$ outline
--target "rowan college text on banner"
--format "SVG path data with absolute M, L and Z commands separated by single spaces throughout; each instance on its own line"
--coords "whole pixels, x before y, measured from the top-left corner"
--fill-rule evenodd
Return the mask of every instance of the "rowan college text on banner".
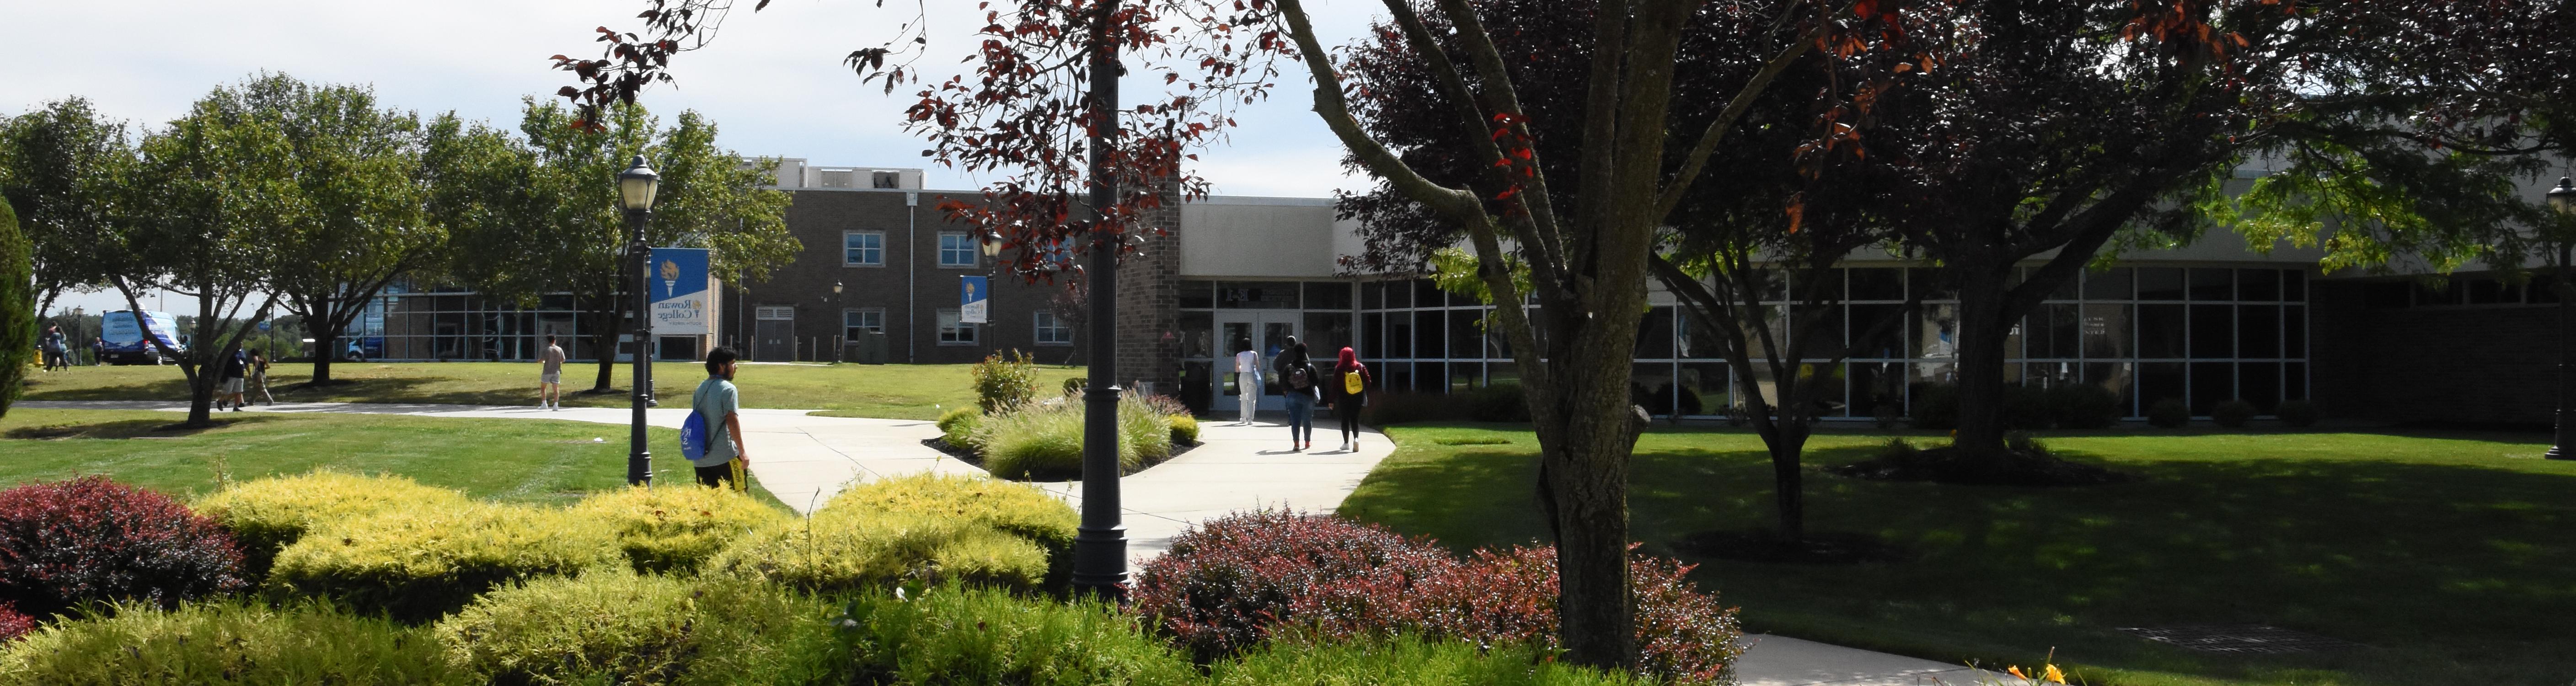
M 647 282 L 651 303 L 651 330 L 656 335 L 709 335 L 714 331 L 709 309 L 710 280 L 709 275 L 709 251 L 705 249 L 675 248 L 653 248 Z

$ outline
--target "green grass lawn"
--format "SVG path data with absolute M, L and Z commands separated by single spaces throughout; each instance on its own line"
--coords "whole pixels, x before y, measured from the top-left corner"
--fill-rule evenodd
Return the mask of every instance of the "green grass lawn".
M 355 473 L 389 473 L 499 501 L 563 505 L 591 492 L 623 488 L 628 446 L 623 426 L 568 421 L 450 418 L 338 414 L 218 414 L 219 426 L 194 432 L 171 428 L 186 416 L 177 412 L 31 409 L 13 408 L 0 425 L 0 484 L 61 480 L 94 473 L 168 493 L 194 497 L 218 488 L 220 471 L 237 480 L 304 473 L 320 466 Z M 654 458 L 656 484 L 686 484 L 695 478 L 675 453 Z M 654 445 L 677 449 L 676 430 L 653 428 Z M 778 503 L 755 479 L 752 494 L 766 502 Z
M 2146 477 L 2121 485 L 2046 489 L 1862 481 L 1809 473 L 1810 530 L 1875 534 L 1910 549 L 1911 561 L 1843 566 L 1704 561 L 1694 578 L 1743 610 L 1749 629 L 1952 661 L 2032 663 L 2050 649 L 2096 684 L 2566 684 L 2576 677 L 2576 462 L 2543 461 L 2544 434 L 2129 431 L 2047 437 L 2053 450 Z M 1524 424 L 1392 427 L 1399 449 L 1342 505 L 1341 513 L 1463 548 L 1530 541 L 1546 533 L 1532 498 L 1537 444 Z M 1743 430 L 1663 430 L 1642 437 L 1631 474 L 1633 534 L 1653 554 L 1674 554 L 1671 542 L 1698 531 L 1766 527 L 1771 523 L 1770 470 L 1758 437 Z M 2172 649 L 2114 629 L 2189 623 L 2270 624 L 2367 644 L 2366 650 L 2292 656 L 2233 656 Z M 1809 465 L 1865 460 L 1885 434 L 1829 433 L 1813 441 Z
M 902 419 L 935 419 L 940 407 L 953 408 L 975 402 L 969 365 L 841 365 L 743 365 L 736 378 L 744 407 L 827 410 L 826 415 Z M 339 402 L 531 405 L 537 401 L 537 366 L 532 363 L 449 362 L 445 363 L 341 363 L 333 365 L 333 380 L 351 382 L 314 389 L 301 386 L 312 374 L 308 363 L 275 364 L 270 377 L 270 389 L 279 402 Z M 185 400 L 188 396 L 184 377 L 176 367 L 104 366 L 30 375 L 26 400 Z M 586 393 L 596 378 L 596 364 L 567 364 L 564 373 L 567 406 L 625 406 L 629 365 L 617 367 L 611 393 Z M 701 363 L 656 363 L 655 390 L 664 407 L 685 407 L 696 384 L 707 377 Z M 1083 374 L 1078 367 L 1039 366 L 1040 393 L 1054 392 L 1065 379 Z

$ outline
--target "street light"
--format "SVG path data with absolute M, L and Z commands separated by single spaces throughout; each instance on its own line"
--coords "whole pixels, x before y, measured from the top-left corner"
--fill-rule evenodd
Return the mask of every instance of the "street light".
M 652 385 L 647 342 L 650 336 L 649 303 L 650 254 L 645 242 L 643 230 L 649 218 L 660 178 L 641 155 L 636 155 L 628 169 L 618 176 L 620 204 L 628 224 L 630 261 L 634 269 L 633 300 L 633 382 L 628 481 L 631 485 L 649 485 L 651 480 L 651 459 L 647 439 L 647 405 L 651 400 Z
M 69 361 L 76 361 L 80 358 L 78 351 L 88 348 L 88 344 L 80 342 L 78 339 L 83 337 L 85 308 L 77 305 L 73 310 L 74 317 L 73 324 L 73 330 L 67 342 L 65 355 Z
M 832 338 L 839 344 L 835 348 L 834 362 L 842 362 L 842 352 L 847 342 L 846 336 L 849 328 L 847 311 L 841 297 L 844 291 L 844 284 L 837 279 L 832 288 L 836 310 L 839 310 L 843 321 L 843 333 Z
M 1081 513 L 1075 541 L 1072 581 L 1078 592 L 1107 597 L 1123 597 L 1127 576 L 1127 541 L 1122 521 L 1117 413 L 1119 394 L 1115 354 L 1117 238 L 1108 217 L 1120 194 L 1107 151 L 1117 149 L 1120 129 L 1118 78 L 1124 72 L 1110 26 L 1119 9 L 1120 0 L 1103 0 L 1090 30 L 1089 105 L 1094 119 L 1090 128 L 1088 170 L 1091 262 L 1084 278 L 1092 326 L 1083 438 Z
M 2571 436 L 2570 409 L 2576 407 L 2576 376 L 2570 376 L 2571 359 L 2576 359 L 2576 327 L 2576 316 L 2571 316 L 2571 296 L 2576 296 L 2576 282 L 2570 282 L 2571 247 L 2576 247 L 2576 236 L 2559 235 L 2558 269 L 2555 281 L 2559 336 L 2558 395 L 2553 446 L 2543 456 L 2556 460 L 2576 460 L 2576 436 Z M 2576 181 L 2563 176 L 2557 186 L 2546 193 L 2546 201 L 2564 220 L 2576 221 Z

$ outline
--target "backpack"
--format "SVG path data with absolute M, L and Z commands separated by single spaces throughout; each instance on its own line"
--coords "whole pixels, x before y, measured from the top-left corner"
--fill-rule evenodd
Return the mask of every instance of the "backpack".
M 1300 365 L 1290 369 L 1287 381 L 1290 389 L 1301 391 L 1309 390 L 1313 388 L 1310 368 L 1305 365 Z
M 1361 372 L 1357 370 L 1353 370 L 1344 374 L 1343 388 L 1346 395 L 1360 395 L 1364 390 L 1364 378 Z
M 708 425 L 703 415 L 693 409 L 684 421 L 680 429 L 680 441 L 684 457 L 692 462 L 704 458 L 707 448 Z

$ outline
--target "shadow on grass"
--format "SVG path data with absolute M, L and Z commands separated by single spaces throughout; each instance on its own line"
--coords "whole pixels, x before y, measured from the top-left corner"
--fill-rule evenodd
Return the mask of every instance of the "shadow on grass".
M 2559 683 L 2576 671 L 2576 637 L 2563 629 L 2576 610 L 2576 546 L 2566 533 L 2576 522 L 2576 475 L 2406 460 L 2373 455 L 2338 458 L 2118 459 L 2075 453 L 2077 459 L 2114 465 L 2146 477 L 2135 483 L 2055 489 L 1861 481 L 1814 474 L 1807 480 L 1811 530 L 1873 533 L 1913 553 L 1910 561 L 1831 566 L 1682 557 L 1702 564 L 1694 579 L 1744 607 L 1751 628 L 1941 660 L 2030 661 L 2055 646 L 2059 660 L 2130 672 L 2114 684 L 2152 673 L 2271 682 L 2378 684 Z M 1463 548 L 1546 537 L 1533 500 L 1534 449 L 1444 449 L 1383 465 L 1342 512 Z M 1660 555 L 1701 531 L 1768 528 L 1773 515 L 1769 464 L 1759 451 L 1685 449 L 1640 452 L 1632 473 L 1632 534 Z M 2184 651 L 2117 632 L 2117 628 L 2193 623 L 2269 624 L 2368 644 L 2370 650 L 2279 656 L 2224 655 Z M 1811 450 L 1810 466 L 1865 460 L 1874 445 Z M 2401 432 L 2419 438 L 2464 438 L 2459 432 Z
M 273 415 L 257 415 L 212 418 L 212 426 L 191 428 L 184 425 L 184 415 L 173 413 L 180 421 L 168 421 L 157 419 L 136 419 L 91 423 L 57 424 L 13 428 L 0 436 L 10 439 L 25 440 L 101 439 L 106 440 L 137 439 L 162 439 L 186 437 L 223 429 L 236 425 L 264 423 L 285 418 Z

